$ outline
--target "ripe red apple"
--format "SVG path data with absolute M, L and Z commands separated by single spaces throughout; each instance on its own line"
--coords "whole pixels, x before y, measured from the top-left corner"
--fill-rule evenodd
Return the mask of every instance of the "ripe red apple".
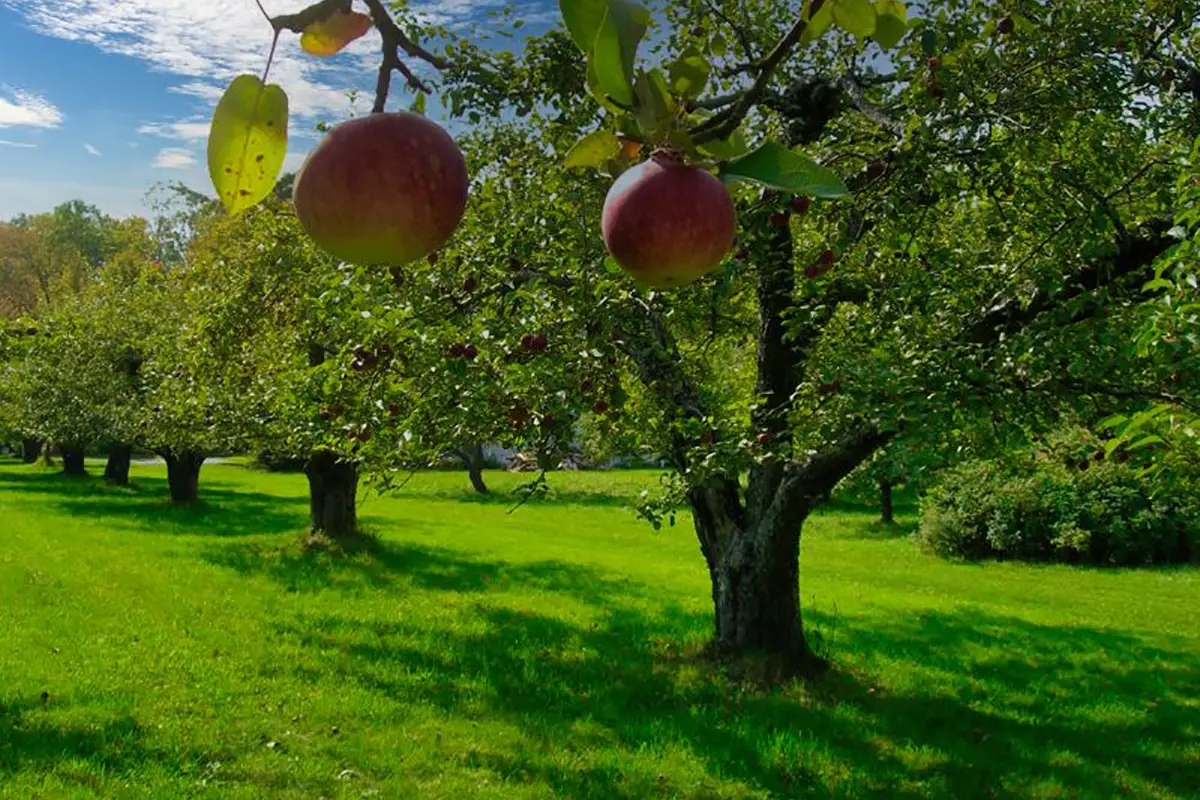
M 1015 28 L 1015 24 L 1012 17 L 1004 17 L 997 25 L 997 29 L 1000 34 L 1005 35 L 1011 34 Z
M 936 55 L 934 56 L 930 56 L 927 61 L 927 65 L 930 72 L 937 72 L 942 66 L 942 59 Z
M 763 432 L 757 435 L 757 440 L 759 444 L 764 446 L 770 443 L 771 438 L 769 434 L 765 432 Z
M 448 356 L 451 358 L 460 358 L 464 356 L 466 351 L 466 345 L 462 343 L 453 343 L 448 350 Z
M 625 272 L 643 283 L 656 288 L 667 288 L 689 285 L 720 265 L 733 243 L 736 226 L 736 215 L 731 197 L 720 181 L 708 172 L 681 164 L 665 156 L 656 156 L 624 172 L 612 186 L 606 198 L 602 214 L 602 234 L 609 253 Z
M 448 134 L 436 124 L 417 114 L 404 112 L 374 114 L 349 120 L 334 127 L 309 155 L 295 180 L 293 198 L 299 222 L 320 247 L 338 258 L 351 263 L 400 265 L 414 261 L 439 249 L 459 225 L 467 203 L 468 181 L 464 157 Z
M 805 278 L 814 279 L 818 277 L 822 272 L 821 268 L 818 265 L 814 264 L 806 267 L 804 271 Z
M 597 402 L 594 407 L 594 412 L 598 415 L 602 415 L 606 413 L 608 409 L 608 404 L 602 400 Z
M 792 210 L 795 214 L 802 215 L 806 214 L 811 209 L 811 199 L 803 196 L 796 196 L 792 198 L 791 205 Z
M 790 223 L 790 215 L 785 212 L 779 212 L 771 215 L 769 219 L 770 225 L 781 228 L 786 228 Z
M 819 264 L 824 267 L 832 267 L 836 261 L 836 254 L 831 250 L 828 249 L 823 251 L 818 258 Z
M 476 346 L 472 344 L 467 344 L 463 349 L 463 356 L 468 360 L 474 360 L 478 355 L 478 350 Z

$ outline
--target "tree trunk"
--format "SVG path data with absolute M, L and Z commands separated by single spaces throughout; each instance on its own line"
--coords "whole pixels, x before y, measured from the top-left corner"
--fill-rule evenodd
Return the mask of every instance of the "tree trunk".
M 43 443 L 40 439 L 34 438 L 24 438 L 22 441 L 22 460 L 28 464 L 33 464 L 37 462 L 42 453 Z
M 357 467 L 353 462 L 342 460 L 335 454 L 326 450 L 319 450 L 312 453 L 305 469 L 310 489 L 310 510 L 312 531 L 337 539 L 353 536 L 358 532 L 356 509 L 356 499 L 358 478 Z
M 70 476 L 81 476 L 86 475 L 84 455 L 84 450 L 82 446 L 72 445 L 60 445 L 60 452 L 62 459 L 62 474 Z
M 891 525 L 895 522 L 894 515 L 892 491 L 893 488 L 891 483 L 886 481 L 881 481 L 879 485 L 880 489 L 881 509 L 881 519 L 884 524 Z
M 475 443 L 464 447 L 460 452 L 461 457 L 466 467 L 473 489 L 480 494 L 488 494 L 489 490 L 484 480 L 482 472 L 484 464 L 482 445 Z
M 808 678 L 815 677 L 826 670 L 829 663 L 811 650 L 804 636 L 799 599 L 799 545 L 803 514 L 797 505 L 763 514 L 754 527 L 746 527 L 738 510 L 736 490 L 730 485 L 723 490 L 693 490 L 691 498 L 698 537 L 709 568 L 714 606 L 714 641 L 721 654 L 739 656 L 758 654 L 779 658 L 783 665 Z
M 198 493 L 198 482 L 201 467 L 206 457 L 202 454 L 194 451 L 175 452 L 167 450 L 159 453 L 167 463 L 169 491 L 172 504 L 189 504 L 196 500 Z
M 110 450 L 104 474 L 106 482 L 118 486 L 124 486 L 128 485 L 132 450 L 132 446 L 127 444 L 113 444 Z

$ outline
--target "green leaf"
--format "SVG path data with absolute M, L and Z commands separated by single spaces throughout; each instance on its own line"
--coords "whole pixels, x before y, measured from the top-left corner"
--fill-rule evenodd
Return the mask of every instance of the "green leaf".
M 714 56 L 719 58 L 725 56 L 728 51 L 727 41 L 724 36 L 718 33 L 713 36 L 709 43 L 709 52 Z
M 717 140 L 706 142 L 698 147 L 699 151 L 707 155 L 723 160 L 731 160 L 746 153 L 749 149 L 744 133 L 740 127 L 729 137 L 723 140 Z
M 587 70 L 587 86 L 589 94 L 604 108 L 616 115 L 623 115 L 627 110 L 613 102 L 600 85 L 599 79 L 596 73 L 594 64 L 592 59 L 589 59 Z
M 921 40 L 922 51 L 928 56 L 936 55 L 937 49 L 937 36 L 935 31 L 927 27 L 922 33 Z
M 647 31 L 650 17 L 648 10 L 641 6 L 626 0 L 609 0 L 608 5 L 591 52 L 596 75 L 601 89 L 620 103 L 629 106 L 634 105 L 633 78 L 637 47 Z
M 905 5 L 899 0 L 877 0 L 875 7 L 877 14 L 876 28 L 873 37 L 884 51 L 890 50 L 899 44 L 907 31 Z
M 711 66 L 695 46 L 686 49 L 674 63 L 669 67 L 670 88 L 674 95 L 685 97 L 696 97 L 702 92 L 711 72 Z
M 1137 449 L 1154 444 L 1164 443 L 1164 439 L 1157 435 L 1148 435 L 1128 445 L 1127 449 L 1132 450 Z
M 210 176 L 221 202 L 231 215 L 253 206 L 267 196 L 274 187 L 285 157 L 287 148 L 288 97 L 279 85 L 264 85 L 256 75 L 240 75 L 233 80 L 221 98 L 215 110 L 208 140 L 207 157 Z
M 842 28 L 853 35 L 863 38 L 871 37 L 876 30 L 877 16 L 875 9 L 868 0 L 835 0 L 832 11 L 834 20 Z
M 850 192 L 839 176 L 830 170 L 818 164 L 806 155 L 790 150 L 775 142 L 769 141 L 749 153 L 726 163 L 721 166 L 720 177 L 726 183 L 748 181 L 774 189 L 808 196 L 832 198 L 847 196 Z
M 410 110 L 414 113 L 424 116 L 426 112 L 426 96 L 424 92 L 418 90 L 410 107 Z
M 674 109 L 674 104 L 670 96 L 661 70 L 656 69 L 649 72 L 643 71 L 639 72 L 634 89 L 636 97 L 636 116 L 642 132 L 652 140 L 660 139 L 669 128 Z
M 564 161 L 564 166 L 568 168 L 585 167 L 601 167 L 609 160 L 619 157 L 621 150 L 621 143 L 615 134 L 606 130 L 600 130 L 589 134 L 575 144 L 566 155 Z
M 806 26 L 800 37 L 800 44 L 805 45 L 817 40 L 825 33 L 834 21 L 833 12 L 833 3 L 825 2 L 816 13 L 807 19 Z M 809 17 L 812 0 L 808 0 L 804 13 Z
M 559 5 L 566 27 L 576 45 L 586 54 L 591 53 L 608 6 L 608 0 L 560 0 Z

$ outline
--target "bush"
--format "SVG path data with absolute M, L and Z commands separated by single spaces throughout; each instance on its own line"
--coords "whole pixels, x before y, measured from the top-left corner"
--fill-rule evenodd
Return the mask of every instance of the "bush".
M 1048 459 L 1030 459 L 1017 466 L 996 461 L 972 461 L 945 472 L 940 483 L 922 497 L 920 526 L 916 536 L 923 546 L 942 557 L 971 559 L 992 558 L 1062 561 L 1111 565 L 1137 565 L 1188 561 L 1200 554 L 1200 518 L 1196 515 L 1188 493 L 1155 496 L 1151 482 L 1130 467 L 1111 462 L 1061 462 Z

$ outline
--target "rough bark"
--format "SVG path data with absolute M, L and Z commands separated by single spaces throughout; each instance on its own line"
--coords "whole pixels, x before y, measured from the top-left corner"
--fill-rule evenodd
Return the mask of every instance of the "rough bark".
M 171 502 L 178 505 L 189 504 L 197 499 L 200 470 L 205 458 L 204 454 L 193 451 L 178 451 L 167 450 L 159 452 L 167 464 L 169 490 Z
M 62 460 L 62 474 L 72 476 L 81 476 L 86 475 L 84 450 L 82 446 L 73 445 L 60 445 L 60 452 Z
M 480 494 L 488 494 L 489 490 L 483 478 L 484 457 L 482 445 L 476 443 L 462 447 L 460 455 L 468 472 L 469 479 L 474 490 Z
M 353 462 L 343 460 L 328 450 L 318 450 L 311 454 L 305 470 L 309 483 L 311 528 L 314 533 L 320 533 L 335 539 L 351 537 L 358 532 L 356 506 L 358 476 L 357 467 Z
M 42 454 L 43 446 L 42 440 L 35 438 L 24 438 L 22 441 L 22 459 L 24 463 L 31 464 L 36 463 Z
M 114 444 L 110 449 L 104 475 L 106 481 L 112 485 L 123 486 L 128 485 L 132 450 L 132 446 L 127 444 Z
M 887 481 L 881 481 L 879 485 L 880 491 L 881 521 L 887 525 L 891 525 L 895 523 L 892 492 L 893 488 L 891 483 Z

